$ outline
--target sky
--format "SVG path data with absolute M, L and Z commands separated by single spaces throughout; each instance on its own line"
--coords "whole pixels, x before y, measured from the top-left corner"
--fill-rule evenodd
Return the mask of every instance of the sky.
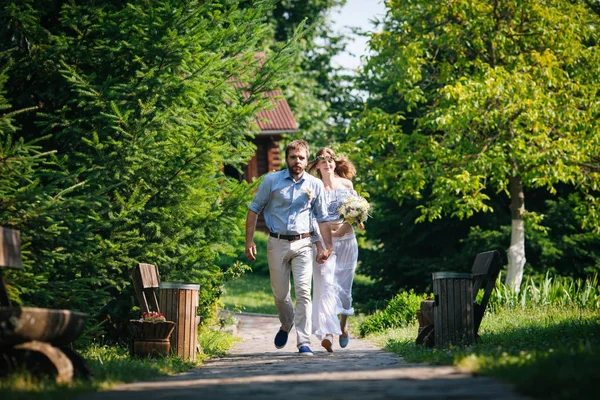
M 377 17 L 380 19 L 385 15 L 385 7 L 382 0 L 347 0 L 346 4 L 340 9 L 332 11 L 329 17 L 332 22 L 334 31 L 344 33 L 352 36 L 348 41 L 347 52 L 337 56 L 333 59 L 333 63 L 346 69 L 353 70 L 360 65 L 360 56 L 366 55 L 368 38 L 352 35 L 349 27 L 357 27 L 365 31 L 373 31 L 375 28 L 371 20 Z M 353 56 L 349 53 L 356 54 Z

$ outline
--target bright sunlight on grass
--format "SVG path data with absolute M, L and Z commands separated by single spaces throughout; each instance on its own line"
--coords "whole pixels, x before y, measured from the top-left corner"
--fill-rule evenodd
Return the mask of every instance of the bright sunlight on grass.
M 273 295 L 270 286 L 269 277 L 259 274 L 247 273 L 236 280 L 225 285 L 225 289 L 222 298 L 224 308 L 231 311 L 240 312 L 270 314 L 275 315 L 277 312 L 274 304 Z
M 399 354 L 408 362 L 426 362 L 432 364 L 455 365 L 464 370 L 477 374 L 493 376 L 514 384 L 520 393 L 544 399 L 592 399 L 595 395 L 597 367 L 600 363 L 600 317 L 593 311 L 567 307 L 548 306 L 506 310 L 485 314 L 480 331 L 481 342 L 471 346 L 441 349 L 417 347 L 415 341 L 418 326 L 414 324 L 404 328 L 393 329 L 368 337 L 383 345 L 389 350 Z

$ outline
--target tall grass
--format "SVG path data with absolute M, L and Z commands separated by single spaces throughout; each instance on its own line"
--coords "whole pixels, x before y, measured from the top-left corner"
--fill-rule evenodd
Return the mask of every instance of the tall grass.
M 546 274 L 545 276 L 536 278 L 528 277 L 522 285 L 519 292 L 513 291 L 509 287 L 502 283 L 501 277 L 499 278 L 488 305 L 493 311 L 502 308 L 541 306 L 554 305 L 559 306 L 575 306 L 591 310 L 600 310 L 600 288 L 598 284 L 598 275 L 589 277 L 585 280 L 559 276 L 555 277 Z

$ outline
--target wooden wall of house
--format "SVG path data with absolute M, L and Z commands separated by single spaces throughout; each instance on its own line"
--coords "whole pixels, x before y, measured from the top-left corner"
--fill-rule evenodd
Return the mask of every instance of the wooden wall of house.
M 261 176 L 269 172 L 280 170 L 282 165 L 282 156 L 279 149 L 279 143 L 281 139 L 281 135 L 260 135 L 255 138 L 254 142 L 257 148 L 255 155 L 249 162 L 245 170 L 244 178 L 249 182 L 253 179 Z

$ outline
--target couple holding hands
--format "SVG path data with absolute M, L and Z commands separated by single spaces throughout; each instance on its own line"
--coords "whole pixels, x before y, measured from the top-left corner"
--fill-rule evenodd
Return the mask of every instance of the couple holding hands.
M 267 257 L 270 274 L 270 281 L 281 326 L 274 340 L 275 348 L 282 348 L 286 345 L 289 333 L 295 325 L 299 355 L 313 355 L 310 345 L 311 334 L 315 334 L 328 352 L 333 352 L 333 336 L 339 336 L 339 347 L 347 347 L 349 340 L 347 317 L 353 314 L 351 290 L 358 257 L 358 246 L 352 225 L 340 215 L 340 208 L 349 197 L 356 196 L 351 180 L 356 171 L 352 163 L 344 158 L 336 159 L 334 151 L 325 147 L 318 151 L 315 159 L 309 163 L 309 145 L 303 140 L 294 140 L 285 149 L 287 169 L 267 174 L 250 205 L 246 221 L 246 257 L 254 262 L 257 251 L 253 238 L 258 214 L 263 211 L 266 224 L 270 232 L 267 247 Z M 293 274 L 296 303 L 295 308 L 290 295 L 290 273 Z M 311 284 L 314 280 L 314 301 L 311 301 Z M 320 179 L 305 171 L 316 171 Z

